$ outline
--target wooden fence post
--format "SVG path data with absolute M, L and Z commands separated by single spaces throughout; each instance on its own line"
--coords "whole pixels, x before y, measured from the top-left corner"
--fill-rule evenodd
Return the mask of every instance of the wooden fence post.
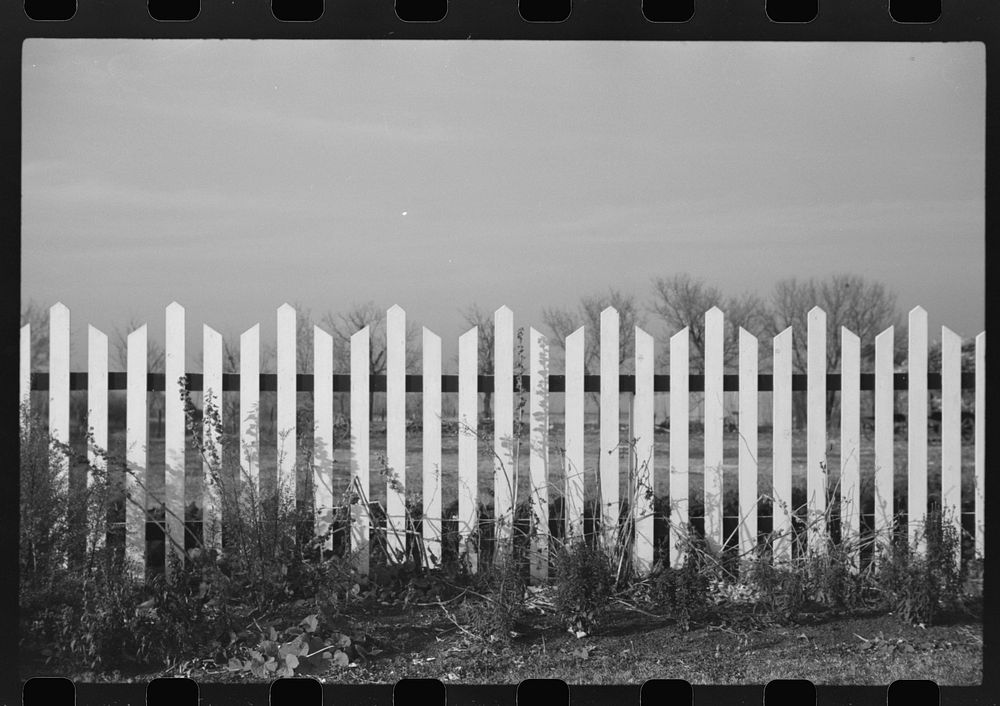
M 405 557 L 407 529 L 405 502 L 406 474 L 406 395 L 405 388 L 406 360 L 405 356 L 406 334 L 405 311 L 395 304 L 387 311 L 386 328 L 386 410 L 387 414 L 386 425 L 387 462 L 388 466 L 386 516 L 386 544 L 390 562 L 402 562 Z
M 724 330 L 723 313 L 715 306 L 705 313 L 705 341 L 704 424 L 704 522 L 706 543 L 713 552 L 720 552 L 723 546 L 723 481 L 724 475 L 723 456 L 723 423 L 725 414 L 723 394 Z
M 549 346 L 546 337 L 531 327 L 529 333 L 529 373 L 530 377 L 529 410 L 529 467 L 531 494 L 531 549 L 530 576 L 535 581 L 544 581 L 548 575 L 549 554 L 548 471 L 549 436 L 549 400 L 548 385 L 549 363 Z
M 739 419 L 738 474 L 739 524 L 738 537 L 740 554 L 747 557 L 757 545 L 758 472 L 758 340 L 740 326 L 739 331 Z
M 584 353 L 585 333 L 584 328 L 580 327 L 565 339 L 565 493 L 566 533 L 569 540 L 578 540 L 584 537 L 585 462 L 584 447 L 585 396 L 584 391 Z
M 517 471 L 520 460 L 514 457 L 517 441 L 514 437 L 513 422 L 514 409 L 513 390 L 513 352 L 514 348 L 513 313 L 508 307 L 502 306 L 494 313 L 494 382 L 493 401 L 494 447 L 493 464 L 495 553 L 494 560 L 498 562 L 509 549 L 512 536 L 514 512 L 513 508 L 518 482 Z
M 859 549 L 861 498 L 860 467 L 860 337 L 842 326 L 841 331 L 841 441 L 840 511 L 842 543 L 846 543 L 852 565 L 856 570 L 860 568 L 860 553 Z
M 636 573 L 641 576 L 648 575 L 652 569 L 654 556 L 654 494 L 655 490 L 654 427 L 655 401 L 654 390 L 654 341 L 652 336 L 637 326 L 635 330 L 635 392 L 632 396 L 632 409 L 629 439 L 630 446 L 634 443 L 634 451 L 630 448 L 630 460 L 635 464 L 629 477 L 634 478 L 630 504 L 634 525 L 633 559 Z
M 351 548 L 356 558 L 358 571 L 364 578 L 369 574 L 370 544 L 370 388 L 369 380 L 370 364 L 370 329 L 366 326 L 351 336 L 350 345 L 351 473 L 352 490 L 359 495 L 358 503 L 351 503 Z
M 619 314 L 614 308 L 608 307 L 602 311 L 600 319 L 600 456 L 598 466 L 599 478 L 601 537 L 603 546 L 610 552 L 614 549 L 619 523 L 620 440 L 619 377 Z
M 928 488 L 927 473 L 927 403 L 928 399 L 927 376 L 927 312 L 919 306 L 909 311 L 908 324 L 908 355 L 907 370 L 908 374 L 907 397 L 907 466 L 908 470 L 907 495 L 908 534 L 911 547 L 918 556 L 926 552 L 925 532 L 926 528 Z
M 884 551 L 891 545 L 894 522 L 894 369 L 893 361 L 894 345 L 894 328 L 891 326 L 875 337 L 875 396 L 874 447 L 874 527 L 877 539 Z
M 685 327 L 670 337 L 669 373 L 670 377 L 669 424 L 670 439 L 669 444 L 669 461 L 670 465 L 669 480 L 670 520 L 669 539 L 670 566 L 680 568 L 686 557 L 685 544 L 688 540 L 689 520 L 689 438 L 690 416 L 689 373 L 689 329 Z
M 793 330 L 788 327 L 773 338 L 773 361 L 772 476 L 772 515 L 774 538 L 773 556 L 776 564 L 788 563 L 792 560 L 793 538 L 792 518 L 795 511 L 792 495 L 792 396 Z
M 458 460 L 458 521 L 460 554 L 468 564 L 471 572 L 478 571 L 478 439 L 477 428 L 478 406 L 478 327 L 473 327 L 459 338 L 459 397 Z
M 425 560 L 427 568 L 434 568 L 440 565 L 442 555 L 441 524 L 442 507 L 441 430 L 442 399 L 441 380 L 441 338 L 424 327 L 423 332 L 423 421 L 422 425 L 423 443 L 423 478 L 422 491 L 423 509 L 422 532 L 425 550 Z
M 129 570 L 134 578 L 141 579 L 145 576 L 146 550 L 147 457 L 147 435 L 148 431 L 147 406 L 147 329 L 145 324 L 127 336 L 127 396 L 126 419 L 126 548 L 125 552 Z

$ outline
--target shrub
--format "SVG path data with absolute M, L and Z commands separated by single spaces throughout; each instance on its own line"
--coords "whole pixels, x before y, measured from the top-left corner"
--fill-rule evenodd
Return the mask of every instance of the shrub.
M 745 563 L 743 570 L 746 583 L 754 588 L 756 599 L 756 608 L 778 623 L 790 623 L 795 621 L 806 604 L 807 596 L 806 578 L 801 566 L 792 565 L 787 567 L 775 566 L 768 556 L 757 556 Z
M 526 585 L 519 569 L 517 557 L 508 552 L 500 561 L 495 564 L 482 566 L 473 583 L 475 593 L 462 604 L 463 612 L 472 632 L 480 636 L 488 642 L 508 643 L 511 638 L 511 633 L 517 622 L 522 618 L 526 595 Z
M 598 545 L 591 546 L 584 541 L 577 541 L 562 547 L 556 555 L 556 567 L 554 605 L 557 613 L 571 630 L 590 633 L 599 628 L 602 616 L 606 612 L 615 584 L 615 575 L 608 553 Z
M 950 522 L 942 520 L 940 512 L 928 513 L 924 531 L 925 551 L 923 555 L 915 555 L 910 552 L 905 536 L 896 536 L 879 572 L 879 579 L 889 607 L 907 621 L 916 624 L 932 624 L 947 614 L 962 606 L 962 572 L 957 556 L 960 538 Z
M 690 630 L 694 621 L 701 620 L 707 616 L 709 607 L 708 592 L 709 580 L 701 570 L 697 556 L 689 553 L 681 567 L 675 569 L 665 565 L 654 572 L 651 578 L 650 599 L 656 606 L 667 611 L 684 631 Z

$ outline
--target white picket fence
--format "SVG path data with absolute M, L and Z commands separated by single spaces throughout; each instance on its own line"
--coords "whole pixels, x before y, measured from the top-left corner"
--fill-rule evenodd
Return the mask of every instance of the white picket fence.
M 627 435 L 620 430 L 619 314 L 609 307 L 600 316 L 600 452 L 597 466 L 601 539 L 610 546 L 620 525 L 619 447 L 632 447 L 629 511 L 634 522 L 633 561 L 639 573 L 649 572 L 654 558 L 652 491 L 656 478 L 668 473 L 670 507 L 669 560 L 674 567 L 683 561 L 682 539 L 689 520 L 689 331 L 681 329 L 669 340 L 670 420 L 684 420 L 670 428 L 669 462 L 654 455 L 654 337 L 635 328 L 635 384 Z M 557 441 L 564 450 L 563 494 L 566 538 L 582 537 L 584 523 L 584 328 L 565 339 L 565 437 L 550 438 L 549 409 L 550 342 L 530 327 L 527 348 L 529 447 L 533 579 L 545 579 L 549 564 L 549 449 Z M 806 520 L 809 550 L 824 551 L 827 491 L 826 314 L 816 307 L 808 315 Z M 704 534 L 711 547 L 723 546 L 724 316 L 715 307 L 705 314 L 704 423 Z M 422 338 L 422 536 L 429 564 L 438 562 L 442 553 L 442 403 L 441 338 L 424 327 Z M 920 529 L 926 517 L 928 478 L 927 316 L 919 306 L 908 314 L 907 503 L 911 542 L 921 551 Z M 166 308 L 165 494 L 167 546 L 183 547 L 185 421 L 178 380 L 183 374 L 186 349 L 184 308 L 174 302 Z M 461 550 L 475 570 L 477 559 L 469 539 L 478 529 L 478 330 L 473 327 L 458 340 L 458 526 Z M 504 306 L 495 313 L 494 427 L 493 434 L 496 533 L 499 540 L 510 539 L 514 513 L 510 469 L 514 467 L 514 331 L 512 311 Z M 792 331 L 790 327 L 773 338 L 773 520 L 775 561 L 788 560 L 792 552 Z M 758 542 L 758 341 L 750 332 L 739 329 L 738 547 L 749 552 Z M 874 406 L 874 496 L 876 533 L 885 533 L 893 526 L 894 408 L 893 328 L 875 337 Z M 961 531 L 962 401 L 960 336 L 943 326 L 941 361 L 941 466 L 942 510 Z M 333 339 L 318 326 L 314 328 L 314 494 L 318 534 L 328 529 L 333 505 Z M 277 309 L 277 479 L 293 488 L 296 480 L 296 311 L 286 304 Z M 406 324 L 404 311 L 396 305 L 387 311 L 386 454 L 388 469 L 406 468 Z M 370 330 L 364 327 L 350 338 L 351 483 L 370 489 L 369 358 Z M 147 334 L 145 324 L 127 336 L 126 463 L 139 479 L 147 472 Z M 70 442 L 70 312 L 60 303 L 49 309 L 48 427 L 53 439 Z M 254 483 L 259 483 L 260 336 L 257 324 L 240 336 L 239 431 L 244 468 Z M 853 332 L 841 329 L 841 384 L 840 441 L 842 450 L 860 449 L 861 341 Z M 87 392 L 89 421 L 97 447 L 108 447 L 108 336 L 91 326 L 88 338 Z M 974 494 L 975 552 L 981 558 L 984 546 L 985 332 L 975 339 Z M 841 452 L 840 486 L 842 537 L 859 537 L 862 483 L 859 453 Z M 405 545 L 405 472 L 386 482 L 386 541 L 390 557 L 400 555 Z M 203 326 L 203 397 L 220 407 L 223 367 L 221 334 Z M 145 565 L 145 505 L 141 487 L 129 476 L 129 490 L 138 501 L 126 504 L 126 556 Z M 367 574 L 372 523 L 365 503 L 352 504 L 350 543 L 359 558 L 360 573 Z M 208 481 L 202 503 L 206 545 L 222 548 L 217 523 L 221 506 L 216 487 Z M 20 401 L 31 398 L 31 330 L 21 328 Z M 207 418 L 203 430 L 205 447 L 219 449 L 220 441 Z

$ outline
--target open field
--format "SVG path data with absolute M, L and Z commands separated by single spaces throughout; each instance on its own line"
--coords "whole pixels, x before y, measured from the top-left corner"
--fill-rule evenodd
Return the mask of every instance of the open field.
M 446 511 L 458 502 L 458 431 L 453 430 L 442 434 L 442 504 Z M 737 457 L 740 440 L 737 432 L 724 432 L 724 492 L 726 516 L 735 516 L 738 481 Z M 386 495 L 385 477 L 379 471 L 385 468 L 385 440 L 384 423 L 372 422 L 370 469 L 370 498 L 384 503 Z M 689 438 L 689 489 L 693 517 L 700 516 L 703 490 L 703 434 L 695 428 Z M 410 430 L 406 442 L 406 494 L 418 507 L 422 486 L 422 433 Z M 480 501 L 489 508 L 493 502 L 494 457 L 492 451 L 492 429 L 480 430 L 478 476 Z M 550 501 L 563 494 L 565 484 L 564 459 L 562 454 L 563 430 L 558 422 L 551 427 L 548 474 Z M 907 464 L 906 431 L 896 431 L 894 451 L 895 512 L 906 512 Z M 669 433 L 656 431 L 653 463 L 655 494 L 660 500 L 668 500 Z M 152 428 L 148 448 L 150 507 L 156 504 L 163 487 L 163 438 Z M 805 503 L 806 438 L 804 428 L 793 431 L 793 505 Z M 759 494 L 767 495 L 771 492 L 772 470 L 772 430 L 763 428 L 758 435 L 757 473 Z M 862 435 L 860 449 L 863 514 L 873 512 L 874 442 Z M 588 427 L 585 437 L 585 462 L 584 473 L 586 498 L 591 501 L 597 493 L 598 429 Z M 931 431 L 928 444 L 928 501 L 932 506 L 940 503 L 941 448 L 939 436 Z M 348 489 L 350 461 L 349 440 L 345 438 L 336 440 L 332 484 L 335 501 Z M 200 505 L 203 472 L 200 458 L 190 439 L 186 459 L 187 478 L 186 503 Z M 963 514 L 973 511 L 973 472 L 974 450 L 970 441 L 963 439 L 962 498 Z M 261 473 L 265 483 L 275 475 L 275 431 L 264 423 L 261 433 Z M 516 468 L 518 500 L 526 498 L 528 493 L 528 442 L 526 429 L 520 440 Z M 839 430 L 829 431 L 827 456 L 831 486 L 836 492 L 842 456 Z M 620 498 L 627 498 L 629 449 L 626 444 L 627 426 L 622 426 L 620 439 Z M 113 429 L 109 445 L 113 454 L 124 454 L 124 431 Z M 300 469 L 300 483 L 309 476 Z M 306 456 L 300 449 L 299 460 Z

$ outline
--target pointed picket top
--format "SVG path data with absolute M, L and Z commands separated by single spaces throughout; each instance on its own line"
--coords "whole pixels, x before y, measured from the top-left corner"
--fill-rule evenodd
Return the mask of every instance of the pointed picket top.
M 641 340 L 645 343 L 652 338 L 652 335 L 645 331 L 639 326 L 635 326 L 635 340 L 637 341 Z
M 244 331 L 241 335 L 241 339 L 259 332 L 260 324 L 256 323 L 248 329 Z
M 618 313 L 616 309 L 611 306 L 607 306 L 601 313 L 601 319 L 603 320 L 606 316 L 617 315 Z
M 318 325 L 314 324 L 313 329 L 314 327 L 313 335 L 314 333 L 314 338 L 324 336 L 331 337 L 330 333 L 326 331 Z
M 355 338 L 363 336 L 368 337 L 370 330 L 370 326 L 366 325 L 353 334 L 351 336 L 352 342 Z
M 277 308 L 278 313 L 291 311 L 293 312 L 295 311 L 294 307 L 287 302 L 285 302 Z
M 821 324 L 825 327 L 827 316 L 826 312 L 818 306 L 815 306 L 810 309 L 807 315 L 807 324 Z
M 183 311 L 184 307 L 179 303 L 175 300 L 168 304 L 165 308 L 167 312 L 170 312 L 178 310 Z
M 685 326 L 685 327 L 681 329 L 675 333 L 669 338 L 672 342 L 674 339 L 681 340 L 681 339 L 689 336 L 689 327 Z
M 474 326 L 463 334 L 460 335 L 460 341 L 469 337 L 477 336 L 478 332 L 478 326 Z
M 891 325 L 875 336 L 875 340 L 877 343 L 880 339 L 885 340 L 893 339 L 894 335 L 894 325 Z
M 738 327 L 738 334 L 739 344 L 742 346 L 745 340 L 748 345 L 757 341 L 757 337 L 742 327 Z
M 854 342 L 859 340 L 859 335 L 855 333 L 846 327 L 842 326 L 841 329 L 841 339 L 844 344 L 848 343 L 853 344 Z
M 567 335 L 565 340 L 567 344 L 574 343 L 581 340 L 585 337 L 585 326 L 581 326 L 571 333 Z
M 66 312 L 67 314 L 69 310 L 67 306 L 61 302 L 57 302 L 50 307 L 50 318 L 52 314 Z
M 724 315 L 721 309 L 717 306 L 713 306 L 706 311 L 705 315 L 706 319 L 711 318 L 722 318 Z
M 397 304 L 393 304 L 387 311 L 387 316 L 394 317 L 405 316 L 405 312 L 401 306 Z
M 914 307 L 909 311 L 908 316 L 910 320 L 917 318 L 922 317 L 926 318 L 927 312 L 924 308 L 918 305 Z
M 496 309 L 494 313 L 495 318 L 503 316 L 509 317 L 513 318 L 513 312 L 507 305 L 503 305 Z

